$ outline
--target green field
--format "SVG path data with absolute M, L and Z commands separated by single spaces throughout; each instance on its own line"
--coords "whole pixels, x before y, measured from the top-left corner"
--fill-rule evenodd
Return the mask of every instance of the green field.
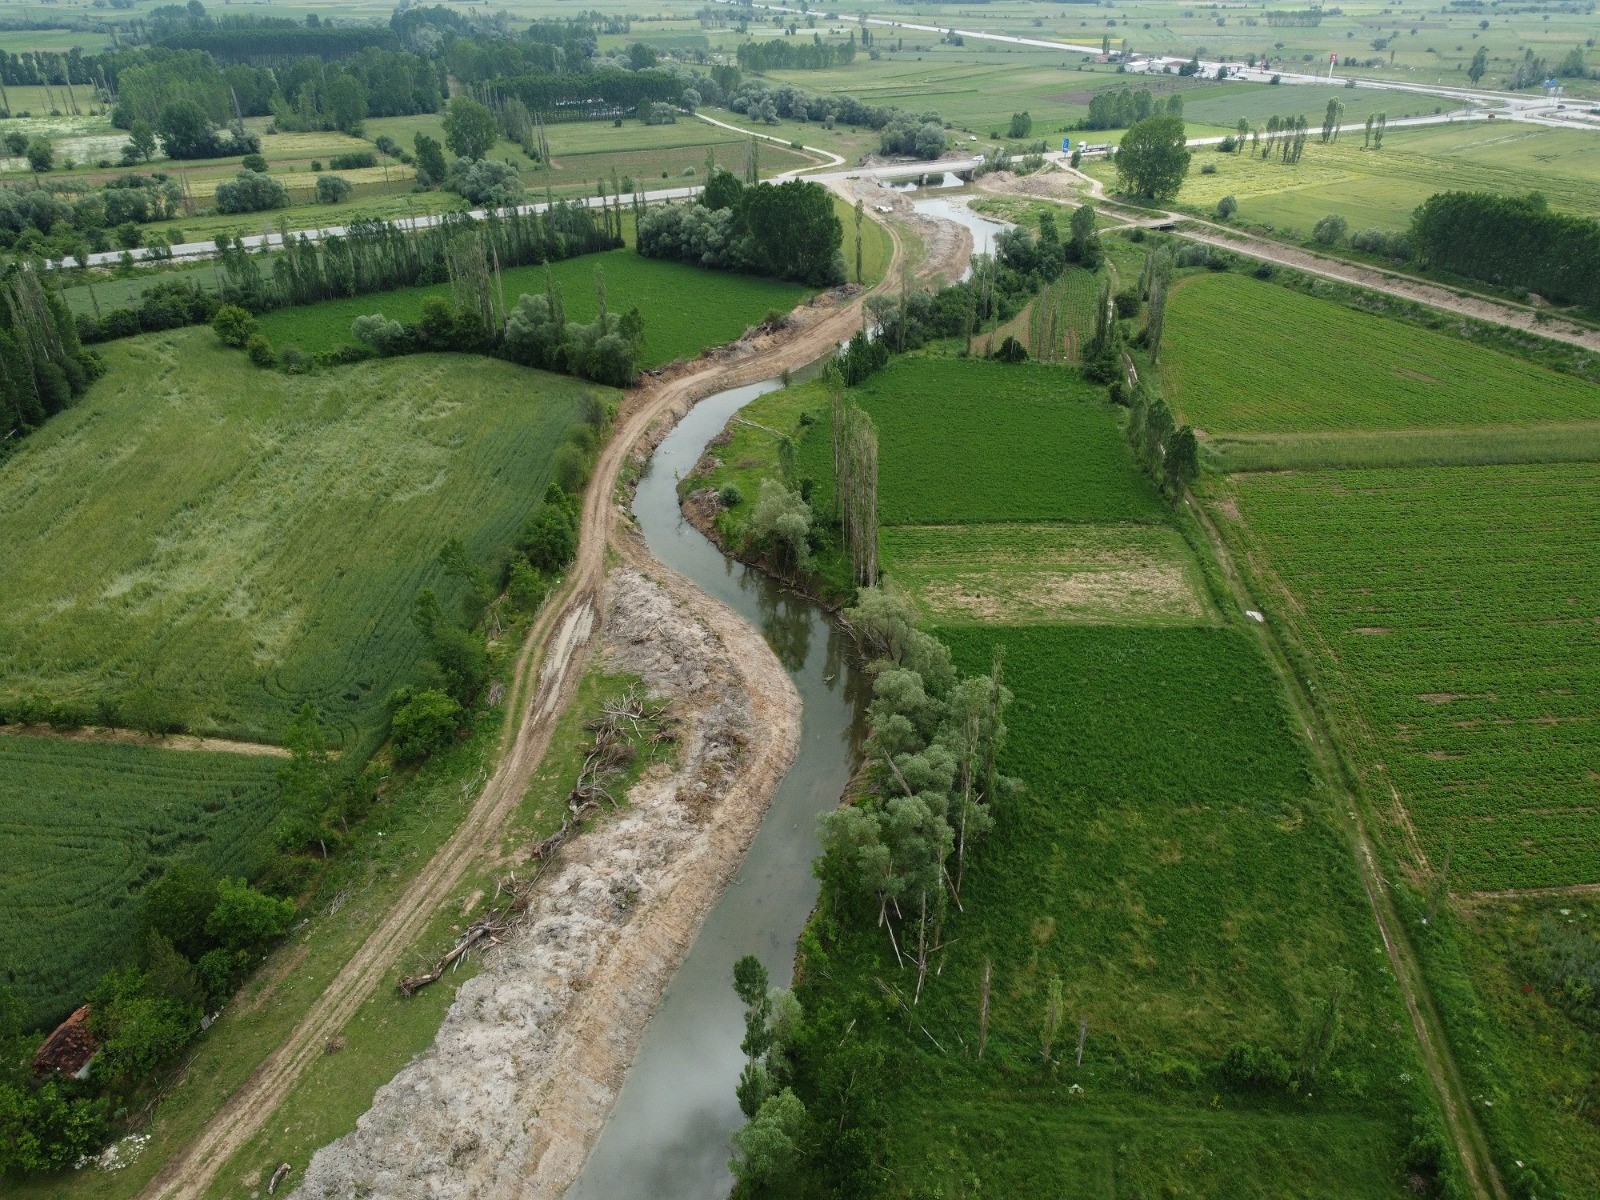
M 1111 622 L 1121 624 L 1199 624 L 1215 618 L 1191 551 L 1177 531 L 1161 525 L 1109 524 L 992 524 L 884 527 L 879 536 L 886 585 L 906 594 L 924 621 L 939 624 L 981 620 L 988 624 L 1032 624 L 1068 621 Z
M 1238 201 L 1238 220 L 1308 238 L 1317 220 L 1331 213 L 1344 216 L 1353 231 L 1374 227 L 1394 231 L 1409 227 L 1412 211 L 1430 195 L 1462 186 L 1513 195 L 1538 189 L 1555 208 L 1585 216 L 1600 216 L 1600 138 L 1589 132 L 1498 122 L 1477 121 L 1435 126 L 1390 129 L 1380 150 L 1363 150 L 1361 129 L 1345 129 L 1336 142 L 1324 145 L 1313 135 L 1300 162 L 1292 164 L 1252 154 L 1226 154 L 1209 147 L 1197 149 L 1191 170 L 1176 200 L 1178 206 L 1210 218 L 1223 195 Z M 1096 164 L 1091 172 L 1109 183 L 1116 177 L 1110 164 Z M 1311 123 L 1320 129 L 1320 110 Z M 1345 122 L 1357 119 L 1347 110 Z
M 608 309 L 619 312 L 637 304 L 644 318 L 645 347 L 640 364 L 647 367 L 696 356 L 701 350 L 738 339 L 748 326 L 760 323 L 771 310 L 786 313 L 813 292 L 804 286 L 739 274 L 708 271 L 684 264 L 644 258 L 629 248 L 550 263 L 550 275 L 561 288 L 569 321 L 592 321 L 597 311 L 596 275 L 604 273 Z M 261 328 L 275 346 L 296 345 L 310 354 L 354 341 L 349 331 L 356 316 L 379 312 L 401 321 L 415 321 L 428 296 L 450 297 L 450 285 L 438 284 L 279 310 L 262 317 Z M 547 269 L 542 265 L 516 268 L 503 272 L 504 294 L 510 307 L 521 293 L 543 294 Z
M 943 628 L 963 670 L 986 671 L 994 644 L 1005 646 L 1006 683 L 1016 692 L 1001 768 L 1022 778 L 1027 791 L 996 810 L 996 826 L 967 863 L 962 908 L 945 919 L 942 952 L 908 1023 L 874 981 L 910 992 L 915 971 L 898 969 L 886 936 L 867 919 L 839 938 L 824 934 L 803 944 L 801 1000 L 821 1017 L 816 1044 L 857 1046 L 855 1063 L 882 1054 L 865 1106 L 874 1111 L 875 1195 L 1318 1197 L 1399 1197 L 1407 1111 L 1430 1104 L 1403 1030 L 1404 1019 L 1345 840 L 1317 800 L 1273 681 L 1249 639 L 1232 630 L 1136 630 L 1099 627 Z M 1295 1053 L 1312 1006 L 1340 977 L 1354 984 L 1336 1051 L 1312 1095 L 1239 1095 L 1217 1079 L 1217 1064 L 1230 1046 L 1247 1042 Z M 1041 1063 L 1040 1032 L 1048 980 L 1061 980 L 1065 1025 L 1050 1068 Z M 983 963 L 993 963 L 993 997 L 986 1057 L 974 1061 Z M 1082 1067 L 1074 1064 L 1080 1021 L 1087 1023 Z
M 977 359 L 900 358 L 852 393 L 877 425 L 880 440 L 879 513 L 882 525 L 1052 521 L 1085 522 L 1162 521 L 1163 509 L 1152 485 L 1131 469 L 1131 457 L 1115 421 L 1076 372 L 1033 365 L 1009 366 Z M 800 466 L 818 480 L 825 505 L 831 492 L 828 438 L 819 431 L 805 438 L 799 449 Z
M 138 927 L 137 892 L 174 861 L 200 861 L 227 875 L 252 875 L 260 864 L 263 836 L 276 812 L 278 759 L 235 754 L 191 752 L 8 735 L 0 737 L 0 851 L 8 866 L 0 875 L 0 958 L 7 966 L 0 979 L 24 1006 L 26 1026 L 58 1020 L 77 1004 L 105 970 L 124 959 Z
M 435 557 L 448 538 L 461 537 L 474 561 L 499 557 L 543 490 L 551 453 L 592 387 L 493 360 L 451 355 L 406 357 L 296 377 L 258 370 L 204 329 L 134 338 L 104 348 L 109 373 L 81 402 L 36 433 L 0 468 L 0 510 L 13 551 L 0 559 L 0 702 L 32 696 L 118 711 L 135 702 L 198 729 L 265 741 L 277 739 L 300 703 L 314 702 L 337 739 L 350 746 L 381 728 L 388 692 L 411 674 L 422 650 L 409 610 L 418 590 L 433 585 L 451 599 L 460 585 L 443 580 Z
M 1441 334 L 1357 311 L 1275 285 L 1232 274 L 1209 274 L 1185 279 L 1174 289 L 1167 317 L 1161 368 L 1167 394 L 1180 418 L 1211 434 L 1316 432 L 1574 422 L 1600 420 L 1600 386 Z
M 1278 581 L 1274 617 L 1289 622 L 1313 659 L 1321 695 L 1363 767 L 1368 786 L 1386 802 L 1392 788 L 1434 869 L 1441 869 L 1449 846 L 1451 888 L 1462 890 L 1600 882 L 1600 846 L 1594 813 L 1600 802 L 1600 732 L 1592 707 L 1600 682 L 1594 630 L 1600 611 L 1593 582 L 1600 574 L 1600 493 L 1593 463 L 1246 475 L 1232 481 L 1241 528 Z
M 1591 972 L 1600 957 L 1600 903 L 1592 896 L 1560 895 L 1477 901 L 1455 907 L 1423 934 L 1418 944 L 1437 982 L 1452 1040 L 1473 1093 L 1486 1099 L 1481 1116 L 1510 1182 L 1538 1181 L 1528 1195 L 1600 1196 L 1600 1123 L 1595 1122 L 1596 1080 L 1600 1078 L 1600 1004 L 1565 986 L 1565 978 Z

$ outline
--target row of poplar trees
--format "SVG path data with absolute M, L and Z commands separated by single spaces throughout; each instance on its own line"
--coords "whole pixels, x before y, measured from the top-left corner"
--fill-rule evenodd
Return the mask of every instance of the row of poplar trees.
M 69 405 L 102 370 L 98 358 L 81 348 L 73 318 L 59 295 L 43 287 L 33 271 L 13 264 L 0 279 L 0 458 L 23 436 Z

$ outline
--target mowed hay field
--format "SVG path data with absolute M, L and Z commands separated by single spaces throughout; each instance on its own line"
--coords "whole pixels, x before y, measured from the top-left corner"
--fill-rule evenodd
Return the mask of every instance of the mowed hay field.
M 1166 320 L 1161 368 L 1166 393 L 1180 419 L 1211 435 L 1298 433 L 1560 423 L 1600 420 L 1600 386 L 1453 337 L 1361 312 L 1273 284 L 1233 274 L 1203 274 L 1184 279 L 1173 289 Z
M 153 708 L 193 729 L 255 740 L 277 740 L 300 704 L 314 702 L 336 741 L 348 746 L 381 728 L 386 697 L 417 666 L 423 646 L 410 618 L 414 597 L 430 585 L 452 604 L 461 584 L 445 579 L 436 558 L 447 540 L 459 536 L 472 559 L 486 564 L 503 551 L 543 491 L 552 454 L 586 394 L 604 390 L 486 358 L 456 355 L 414 356 L 296 377 L 256 369 L 203 328 L 130 339 L 105 347 L 108 373 L 79 404 L 36 433 L 0 469 L 0 516 L 7 548 L 0 560 L 0 703 L 31 697 L 86 706 L 100 723 L 116 723 L 125 707 Z
M 608 310 L 619 313 L 638 305 L 644 320 L 645 349 L 640 364 L 647 367 L 696 356 L 702 349 L 730 342 L 774 311 L 785 313 L 814 293 L 804 286 L 750 276 L 704 270 L 684 264 L 644 258 L 628 248 L 548 264 L 550 277 L 560 288 L 569 320 L 591 322 L 598 311 L 597 281 L 603 276 Z M 398 321 L 416 321 L 428 296 L 451 297 L 449 284 L 438 284 L 278 310 L 262 318 L 261 328 L 276 347 L 295 345 L 310 354 L 352 342 L 351 325 L 358 316 L 380 312 Z M 502 273 L 503 291 L 509 309 L 522 293 L 543 294 L 546 287 L 546 266 L 517 267 Z
M 1594 463 L 1239 475 L 1230 480 L 1240 527 L 1277 595 L 1273 615 L 1289 622 L 1313 658 L 1319 685 L 1379 797 L 1394 788 L 1430 862 L 1439 868 L 1449 850 L 1452 888 L 1470 890 L 1600 882 L 1600 727 L 1595 709 L 1600 683 L 1600 474 Z
M 25 1027 L 60 1019 L 108 967 L 123 959 L 138 927 L 138 891 L 174 861 L 199 861 L 227 875 L 252 875 L 259 866 L 265 833 L 277 811 L 279 758 L 224 753 L 191 752 L 12 735 L 0 735 L 0 851 L 8 866 L 0 875 L 0 982 L 23 1004 Z

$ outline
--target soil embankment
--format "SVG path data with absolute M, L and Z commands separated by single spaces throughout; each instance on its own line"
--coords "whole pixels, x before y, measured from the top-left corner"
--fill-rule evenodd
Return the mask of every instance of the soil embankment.
M 652 694 L 666 699 L 684 734 L 675 768 L 650 773 L 629 792 L 627 809 L 573 841 L 516 932 L 460 990 L 433 1046 L 381 1089 L 354 1132 L 316 1154 L 299 1196 L 324 1198 L 360 1194 L 438 1199 L 558 1196 L 574 1180 L 605 1121 L 650 1017 L 713 903 L 736 871 L 800 739 L 800 703 L 788 676 L 758 633 L 736 615 L 648 558 L 634 536 L 621 539 L 628 565 L 611 572 L 604 591 L 601 660 L 609 670 L 639 674 Z

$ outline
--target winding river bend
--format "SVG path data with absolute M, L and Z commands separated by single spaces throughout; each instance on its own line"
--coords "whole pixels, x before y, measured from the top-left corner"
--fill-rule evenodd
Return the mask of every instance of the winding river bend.
M 567 1193 L 569 1200 L 702 1200 L 726 1196 L 731 1186 L 728 1136 L 743 1121 L 733 1093 L 744 1059 L 738 1046 L 743 1034 L 742 1008 L 732 989 L 733 963 L 748 952 L 761 958 L 776 986 L 789 984 L 797 939 L 815 901 L 818 888 L 809 868 L 818 850 L 817 817 L 837 804 L 854 762 L 860 731 L 862 685 L 850 642 L 819 605 L 727 557 L 681 517 L 675 482 L 695 467 L 707 444 L 739 409 L 781 385 L 773 380 L 716 394 L 697 404 L 659 446 L 636 492 L 634 511 L 652 553 L 758 628 L 794 681 L 803 704 L 802 742 L 735 879 L 710 914 L 652 1019 L 614 1110 L 578 1181 Z

